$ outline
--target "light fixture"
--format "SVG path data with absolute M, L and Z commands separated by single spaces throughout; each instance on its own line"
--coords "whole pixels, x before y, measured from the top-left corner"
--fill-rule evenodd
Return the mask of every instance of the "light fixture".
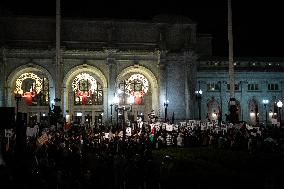
M 134 105 L 134 96 L 129 96 L 128 99 L 128 103 L 132 105 L 133 103 Z
M 265 99 L 262 100 L 262 101 L 264 105 L 267 105 L 269 102 L 269 100 Z
M 279 100 L 277 103 L 277 107 L 280 108 L 282 108 L 283 104 L 282 101 Z
M 119 98 L 120 97 L 116 96 L 113 98 L 113 104 L 118 105 L 119 103 Z

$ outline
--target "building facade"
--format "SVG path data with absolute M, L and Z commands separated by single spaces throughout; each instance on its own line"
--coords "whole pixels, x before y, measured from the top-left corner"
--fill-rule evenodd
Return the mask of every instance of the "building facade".
M 116 119 L 114 99 L 118 99 L 118 106 L 132 106 L 128 114 L 136 119 L 137 115 L 146 115 L 153 110 L 160 117 L 168 117 L 170 120 L 174 113 L 175 120 L 184 120 L 202 118 L 219 119 L 225 120 L 225 115 L 228 111 L 228 101 L 229 95 L 227 85 L 228 77 L 227 73 L 228 67 L 225 58 L 217 59 L 211 56 L 211 35 L 197 34 L 196 30 L 197 24 L 185 17 L 160 15 L 146 21 L 128 20 L 95 20 L 61 19 L 60 50 L 60 63 L 58 68 L 56 62 L 56 24 L 54 18 L 14 17 L 2 17 L 0 23 L 1 33 L 1 45 L 0 106 L 16 106 L 15 94 L 19 94 L 23 97 L 19 104 L 18 111 L 28 113 L 30 119 L 41 120 L 50 110 L 55 103 L 53 99 L 60 98 L 59 104 L 66 119 L 74 121 L 88 121 L 95 122 L 101 115 L 105 122 Z M 267 110 L 275 115 L 274 101 L 282 100 L 283 82 L 283 63 L 279 60 L 271 60 L 267 58 L 256 60 L 252 59 L 236 61 L 236 97 L 239 109 L 239 119 L 247 121 L 254 124 L 263 120 L 262 100 L 268 98 Z M 195 91 L 200 89 L 204 92 L 198 99 Z M 129 102 L 130 96 L 134 101 Z M 165 102 L 169 101 L 167 108 Z M 258 116 L 253 117 L 253 113 Z

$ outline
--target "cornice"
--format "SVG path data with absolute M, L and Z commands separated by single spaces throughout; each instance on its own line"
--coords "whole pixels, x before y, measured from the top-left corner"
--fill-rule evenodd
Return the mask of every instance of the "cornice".
M 68 50 L 61 49 L 61 54 L 63 59 L 104 59 L 111 58 L 124 60 L 128 59 L 149 60 L 157 60 L 157 59 L 159 55 L 159 51 L 157 50 L 152 50 L 148 51 L 144 50 L 128 50 L 110 49 L 106 48 L 102 50 Z M 6 49 L 6 54 L 7 58 L 47 58 L 51 59 L 55 57 L 55 49 L 44 50 L 36 49 Z

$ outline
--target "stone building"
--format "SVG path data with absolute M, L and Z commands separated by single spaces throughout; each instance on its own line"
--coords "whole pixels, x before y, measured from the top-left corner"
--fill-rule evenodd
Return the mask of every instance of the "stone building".
M 170 120 L 174 112 L 175 121 L 202 118 L 217 119 L 221 114 L 223 121 L 228 110 L 228 101 L 229 95 L 227 87 L 228 75 L 228 68 L 226 58 L 216 58 L 212 56 L 211 35 L 197 33 L 197 24 L 187 17 L 160 15 L 150 20 L 80 19 L 71 19 L 65 18 L 61 19 L 60 48 L 60 64 L 56 65 L 56 23 L 54 18 L 16 17 L 1 17 L 0 22 L 1 63 L 0 80 L 0 106 L 16 106 L 15 94 L 19 93 L 23 97 L 19 104 L 19 111 L 28 113 L 30 119 L 39 120 L 46 116 L 55 103 L 53 99 L 60 98 L 60 103 L 64 116 L 71 120 L 88 121 L 95 122 L 101 115 L 104 121 L 116 120 L 114 99 L 119 99 L 119 106 L 131 106 L 131 111 L 126 112 L 136 120 L 137 115 L 146 115 L 152 111 L 163 119 L 167 110 L 167 116 Z M 261 103 L 264 98 L 269 100 L 267 111 L 275 113 L 274 102 L 283 98 L 283 61 L 264 57 L 264 58 L 236 59 L 236 97 L 239 109 L 239 119 L 254 123 L 258 121 L 263 121 L 263 107 Z M 201 89 L 203 92 L 200 98 L 196 98 L 195 91 Z M 132 97 L 133 102 L 128 102 L 128 97 Z M 167 108 L 164 103 L 169 100 Z M 253 113 L 259 117 L 253 118 Z

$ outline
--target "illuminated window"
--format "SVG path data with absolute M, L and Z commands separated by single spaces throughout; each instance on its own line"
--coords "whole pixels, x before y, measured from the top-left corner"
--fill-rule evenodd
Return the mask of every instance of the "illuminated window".
M 258 91 L 259 89 L 259 85 L 257 84 L 248 84 L 248 91 Z
M 274 91 L 278 91 L 279 89 L 279 88 L 278 84 L 268 84 L 268 90 Z
M 121 83 L 119 85 L 119 89 L 123 92 L 122 99 L 122 104 L 127 104 L 127 101 L 129 96 L 133 96 L 134 98 L 134 104 L 141 105 L 139 104 L 143 104 L 144 96 L 148 91 L 149 87 L 149 84 L 147 78 L 140 74 L 134 74 L 129 77 L 129 78 L 125 80 Z
M 239 84 L 235 84 L 235 91 L 238 91 L 239 89 Z M 230 84 L 227 84 L 227 90 L 230 90 Z
M 220 85 L 216 83 L 210 83 L 208 84 L 207 85 L 207 90 L 210 91 L 220 91 Z
M 45 106 L 49 105 L 49 82 L 47 78 L 42 75 L 33 73 L 24 73 L 16 80 L 16 84 L 15 88 L 14 93 L 18 93 L 21 94 L 23 98 L 27 105 L 38 106 Z
M 72 85 L 74 93 L 74 105 L 102 105 L 103 103 L 103 88 L 101 84 L 92 76 L 86 73 L 82 73 L 82 74 L 77 75 L 73 81 Z

